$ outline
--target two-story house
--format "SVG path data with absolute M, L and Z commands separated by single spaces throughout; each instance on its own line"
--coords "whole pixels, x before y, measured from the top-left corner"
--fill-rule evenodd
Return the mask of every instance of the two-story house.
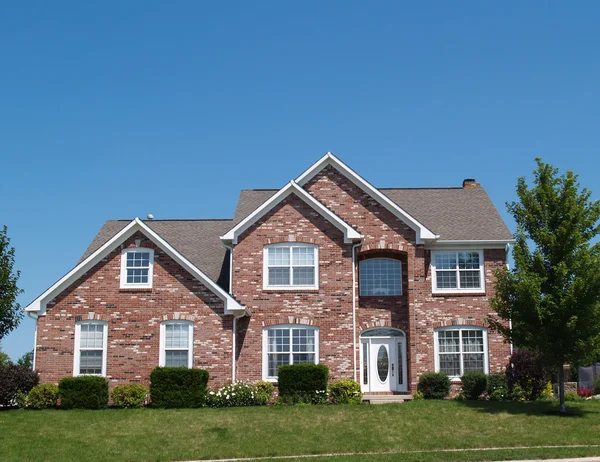
M 233 220 L 154 220 L 106 221 L 77 265 L 25 309 L 36 318 L 35 367 L 44 382 L 57 382 L 61 377 L 86 374 L 104 375 L 112 384 L 134 382 L 148 383 L 150 371 L 158 365 L 203 368 L 210 372 L 211 387 L 238 380 L 277 380 L 277 366 L 305 362 L 327 364 L 332 378 L 355 378 L 366 392 L 414 392 L 419 375 L 428 371 L 444 371 L 456 380 L 466 371 L 495 372 L 506 365 L 510 346 L 485 326 L 494 289 L 494 271 L 504 265 L 512 236 L 483 188 L 473 180 L 464 180 L 462 187 L 409 189 L 377 189 L 329 152 L 325 156 L 281 189 L 242 190 Z

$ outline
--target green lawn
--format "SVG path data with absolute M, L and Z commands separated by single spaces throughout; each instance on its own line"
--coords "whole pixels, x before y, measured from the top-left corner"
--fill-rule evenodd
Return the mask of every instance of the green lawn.
M 600 447 L 582 448 L 522 449 L 476 452 L 435 452 L 441 449 L 451 449 L 556 445 L 600 445 L 600 401 L 574 402 L 569 408 L 578 415 L 567 417 L 555 415 L 556 405 L 548 403 L 444 402 L 419 401 L 397 405 L 267 407 L 223 409 L 174 410 L 144 409 L 136 410 L 70 411 L 33 411 L 17 410 L 0 412 L 0 459 L 5 460 L 49 461 L 88 460 L 178 460 L 309 454 L 394 451 L 403 451 L 403 454 L 388 454 L 313 458 L 320 461 L 347 460 L 484 460 L 520 458 L 574 457 L 600 454 Z

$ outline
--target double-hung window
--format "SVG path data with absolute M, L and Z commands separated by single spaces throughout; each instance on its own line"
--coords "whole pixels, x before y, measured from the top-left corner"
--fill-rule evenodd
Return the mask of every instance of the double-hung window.
M 485 290 L 484 285 L 484 264 L 482 251 L 432 251 L 432 257 L 433 293 L 454 292 L 481 292 Z
M 121 261 L 121 288 L 152 288 L 153 273 L 154 253 L 152 249 L 138 248 L 123 249 Z
M 263 375 L 264 379 L 271 380 L 276 379 L 278 374 L 277 368 L 282 365 L 296 364 L 305 363 L 318 364 L 319 360 L 319 353 L 318 328 L 314 327 L 297 325 L 279 325 L 264 329 L 263 344 Z
M 193 368 L 193 323 L 189 321 L 167 321 L 160 324 L 160 352 L 159 365 L 166 367 L 182 367 Z
M 106 376 L 107 345 L 107 331 L 108 326 L 106 322 L 94 321 L 83 321 L 76 323 L 75 329 L 74 375 L 93 375 Z
M 445 328 L 439 329 L 435 332 L 436 358 L 436 371 L 443 372 L 453 378 L 458 378 L 469 372 L 481 372 L 488 373 L 487 342 L 487 331 L 482 328 Z
M 298 288 L 318 288 L 318 248 L 316 245 L 297 243 L 286 243 L 266 246 L 264 250 L 264 288 L 287 288 L 291 289 Z

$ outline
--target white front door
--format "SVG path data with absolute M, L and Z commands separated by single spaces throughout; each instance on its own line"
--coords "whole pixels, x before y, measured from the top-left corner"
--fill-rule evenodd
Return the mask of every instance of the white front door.
M 404 338 L 366 338 L 361 340 L 361 385 L 364 392 L 383 392 L 406 391 L 406 375 Z

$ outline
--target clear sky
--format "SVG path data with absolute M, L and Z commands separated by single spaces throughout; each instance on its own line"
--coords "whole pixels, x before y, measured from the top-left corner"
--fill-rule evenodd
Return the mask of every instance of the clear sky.
M 73 267 L 105 219 L 153 215 L 157 218 L 231 218 L 240 188 L 281 187 L 330 150 L 374 185 L 382 187 L 459 186 L 464 178 L 473 177 L 482 183 L 512 230 L 503 203 L 513 200 L 517 176 L 530 176 L 536 155 L 560 168 L 579 172 L 581 184 L 600 194 L 600 27 L 600 2 L 469 2 L 259 1 L 2 2 L 0 15 L 0 225 L 6 224 L 16 252 L 16 268 L 21 269 L 22 305 L 26 305 Z M 14 360 L 33 347 L 33 322 L 27 319 L 3 341 L 2 347 Z

